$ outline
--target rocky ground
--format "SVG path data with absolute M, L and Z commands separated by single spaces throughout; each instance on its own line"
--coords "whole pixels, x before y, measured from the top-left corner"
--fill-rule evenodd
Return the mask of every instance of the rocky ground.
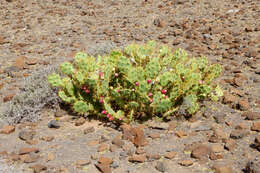
M 58 110 L 51 108 L 44 108 L 44 101 L 51 96 L 41 91 L 33 95 L 42 106 L 36 108 L 40 110 L 39 116 L 26 116 L 26 111 L 13 121 L 16 114 L 12 115 L 12 121 L 3 116 L 0 125 L 0 172 L 47 172 L 51 173 L 112 172 L 118 173 L 127 172 L 131 173 L 140 172 L 206 172 L 231 173 L 235 172 L 258 173 L 260 169 L 260 30 L 260 2 L 255 0 L 220 0 L 216 1 L 198 0 L 92 0 L 83 1 L 51 0 L 1 0 L 0 5 L 0 98 L 4 107 L 23 92 L 23 87 L 32 83 L 43 82 L 40 77 L 35 77 L 29 82 L 25 79 L 35 76 L 35 72 L 52 66 L 56 66 L 62 61 L 72 59 L 74 54 L 79 51 L 85 51 L 91 54 L 103 54 L 116 47 L 123 47 L 127 44 L 133 42 L 141 43 L 152 39 L 176 48 L 181 47 L 188 51 L 191 56 L 205 55 L 213 62 L 221 63 L 223 67 L 223 75 L 218 81 L 226 93 L 219 103 L 206 102 L 202 103 L 203 109 L 188 121 L 180 119 L 164 122 L 149 121 L 142 124 L 123 125 L 118 127 L 112 124 L 81 118 L 74 117 L 64 110 Z M 23 119 L 34 121 L 24 123 Z M 18 108 L 25 110 L 26 106 L 22 106 Z M 45 71 L 39 71 L 44 75 Z

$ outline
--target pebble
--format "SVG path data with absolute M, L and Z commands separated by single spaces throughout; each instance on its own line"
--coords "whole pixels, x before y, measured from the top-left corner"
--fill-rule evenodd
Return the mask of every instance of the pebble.
M 60 128 L 60 126 L 57 120 L 52 120 L 48 123 L 48 127 L 51 128 L 57 128 L 55 129 Z
M 9 134 L 14 132 L 15 130 L 15 126 L 9 125 L 4 126 L 1 130 L 0 133 L 5 134 Z
M 159 161 L 156 163 L 156 167 L 155 165 L 156 170 L 158 170 L 160 172 L 165 172 L 169 169 L 167 169 L 167 164 L 165 162 Z

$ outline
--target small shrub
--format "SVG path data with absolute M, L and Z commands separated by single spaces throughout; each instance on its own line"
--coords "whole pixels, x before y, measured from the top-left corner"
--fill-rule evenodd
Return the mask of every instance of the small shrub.
M 53 87 L 57 87 L 59 97 L 65 102 L 71 105 L 74 111 L 81 115 L 91 115 L 108 118 L 110 120 L 129 122 L 133 120 L 146 119 L 156 116 L 161 118 L 165 118 L 175 115 L 179 109 L 190 115 L 196 113 L 199 109 L 199 101 L 209 98 L 216 101 L 222 94 L 220 87 L 213 82 L 221 73 L 221 67 L 217 64 L 210 64 L 206 57 L 190 58 L 184 50 L 178 49 L 174 51 L 165 45 L 159 45 L 154 41 L 150 41 L 143 45 L 131 44 L 121 50 L 113 50 L 108 55 L 101 57 L 102 56 L 93 57 L 81 52 L 77 53 L 72 63 L 65 62 L 60 65 L 60 71 L 64 74 L 64 78 L 55 73 L 51 74 L 48 78 L 49 82 Z

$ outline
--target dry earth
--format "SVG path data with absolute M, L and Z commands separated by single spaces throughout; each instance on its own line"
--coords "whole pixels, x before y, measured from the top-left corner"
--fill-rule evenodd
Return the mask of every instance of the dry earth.
M 188 121 L 180 120 L 173 120 L 167 123 L 151 121 L 141 124 L 135 124 L 116 127 L 112 124 L 92 120 L 78 119 L 63 110 L 43 109 L 39 121 L 32 118 L 33 123 L 21 123 L 6 127 L 8 119 L 2 118 L 0 125 L 1 132 L 0 137 L 0 172 L 38 172 L 52 173 L 65 172 L 76 173 L 91 172 L 120 173 L 127 172 L 131 173 L 160 172 L 203 172 L 234 173 L 232 172 L 260 173 L 260 22 L 260 1 L 254 0 L 220 0 L 216 1 L 198 0 L 78 0 L 71 1 L 62 0 L 0 0 L 0 99 L 3 104 L 10 102 L 15 95 L 19 95 L 23 84 L 27 77 L 32 76 L 37 69 L 44 69 L 65 60 L 71 60 L 76 52 L 85 51 L 91 54 L 99 54 L 108 53 L 111 48 L 122 47 L 131 42 L 142 43 L 152 39 L 169 45 L 175 48 L 181 47 L 188 51 L 191 56 L 205 55 L 212 61 L 223 65 L 223 74 L 219 81 L 226 93 L 220 103 L 203 102 L 204 108 Z M 49 128 L 51 119 L 57 122 L 60 128 Z

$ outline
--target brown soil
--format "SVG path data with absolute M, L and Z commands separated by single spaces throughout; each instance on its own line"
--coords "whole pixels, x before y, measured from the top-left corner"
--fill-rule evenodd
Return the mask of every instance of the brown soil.
M 144 128 L 135 123 L 138 130 L 134 130 L 138 140 L 145 140 L 147 145 L 139 147 L 134 146 L 134 141 L 119 138 L 116 147 L 112 142 L 117 135 L 127 136 L 126 131 L 122 131 L 108 124 L 88 119 L 82 126 L 75 126 L 76 119 L 66 113 L 57 120 L 61 127 L 57 129 L 48 128 L 49 121 L 55 119 L 53 110 L 42 110 L 42 120 L 36 123 L 22 124 L 15 125 L 15 131 L 8 134 L 0 134 L 0 155 L 3 159 L 0 163 L 0 172 L 34 172 L 30 167 L 41 163 L 42 172 L 68 172 L 72 173 L 110 171 L 117 173 L 128 172 L 157 172 L 164 169 L 168 172 L 211 172 L 215 169 L 220 173 L 260 171 L 260 139 L 259 135 L 260 127 L 260 27 L 260 1 L 252 0 L 243 1 L 229 0 L 208 1 L 204 0 L 105 0 L 70 1 L 64 0 L 1 0 L 0 5 L 0 100 L 4 102 L 10 101 L 14 95 L 19 94 L 19 88 L 22 77 L 33 74 L 35 70 L 49 66 L 65 60 L 71 60 L 76 52 L 85 51 L 94 54 L 108 52 L 113 45 L 121 48 L 132 42 L 142 43 L 151 40 L 156 40 L 161 43 L 167 44 L 175 48 L 181 47 L 188 51 L 191 56 L 206 55 L 211 61 L 223 64 L 224 72 L 219 81 L 225 92 L 222 103 L 203 103 L 206 107 L 189 121 L 178 120 L 167 123 L 156 123 L 152 121 L 145 123 Z M 18 136 L 22 130 L 32 130 L 35 134 L 32 140 L 21 140 Z M 25 147 L 36 148 L 40 151 L 32 154 L 22 154 L 18 152 Z M 113 160 L 112 164 L 106 159 L 102 158 L 99 165 L 97 164 L 102 155 Z M 94 127 L 94 131 L 84 134 L 84 129 Z M 0 128 L 6 129 L 5 123 L 1 123 Z M 5 163 L 11 166 L 6 168 Z M 133 163 L 132 160 L 140 161 Z

